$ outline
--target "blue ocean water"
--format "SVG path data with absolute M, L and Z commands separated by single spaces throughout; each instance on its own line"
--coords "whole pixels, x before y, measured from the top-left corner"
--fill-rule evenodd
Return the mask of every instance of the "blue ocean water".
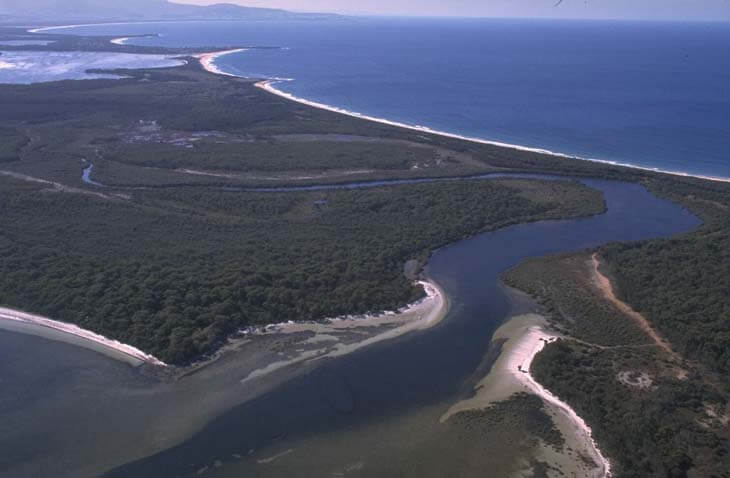
M 222 70 L 239 75 L 293 78 L 277 87 L 296 96 L 377 117 L 464 135 L 581 156 L 699 175 L 730 177 L 730 23 L 690 23 L 504 20 L 482 19 L 407 19 L 360 18 L 331 21 L 154 23 L 81 27 L 73 33 L 110 34 L 160 33 L 159 38 L 133 40 L 138 44 L 180 46 L 224 46 L 241 45 L 278 46 L 284 49 L 246 51 L 219 58 L 217 64 Z

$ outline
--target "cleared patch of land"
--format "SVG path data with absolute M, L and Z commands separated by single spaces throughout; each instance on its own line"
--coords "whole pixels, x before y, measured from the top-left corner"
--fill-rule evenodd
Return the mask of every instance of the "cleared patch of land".
M 600 263 L 597 252 L 591 255 L 592 279 L 595 285 L 600 291 L 606 300 L 618 308 L 621 313 L 633 319 L 640 328 L 652 341 L 656 345 L 661 348 L 677 362 L 681 362 L 682 359 L 672 350 L 670 345 L 661 337 L 644 316 L 635 311 L 628 305 L 616 297 L 613 287 L 609 279 L 600 270 Z

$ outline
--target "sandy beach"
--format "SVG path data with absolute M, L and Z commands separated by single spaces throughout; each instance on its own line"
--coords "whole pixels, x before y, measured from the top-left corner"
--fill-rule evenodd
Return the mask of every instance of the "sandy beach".
M 530 373 L 530 367 L 535 356 L 548 344 L 561 336 L 548 331 L 546 319 L 538 314 L 527 314 L 512 318 L 496 331 L 493 337 L 493 342 L 502 342 L 501 353 L 487 376 L 478 383 L 473 397 L 455 404 L 441 419 L 443 423 L 455 414 L 463 411 L 488 408 L 493 403 L 507 399 L 515 393 L 526 392 L 539 396 L 547 406 L 556 426 L 562 433 L 566 441 L 566 448 L 577 452 L 578 457 L 559 452 L 550 447 L 541 447 L 538 453 L 543 460 L 548 460 L 569 476 L 585 476 L 593 478 L 607 478 L 611 476 L 611 466 L 609 461 L 601 452 L 592 436 L 592 431 L 582 418 L 567 404 L 554 395 L 535 380 Z M 590 468 L 582 457 L 588 457 L 596 466 Z
M 94 350 L 115 359 L 125 361 L 136 366 L 144 364 L 150 364 L 158 366 L 166 366 L 166 364 L 155 357 L 129 345 L 105 337 L 74 325 L 11 309 L 0 307 L 0 329 L 40 336 L 52 340 L 60 341 Z
M 195 56 L 199 61 L 202 67 L 208 72 L 225 76 L 232 76 L 237 76 L 220 70 L 215 64 L 215 60 L 219 57 L 238 52 L 246 51 L 246 49 L 241 48 L 235 49 L 200 54 Z

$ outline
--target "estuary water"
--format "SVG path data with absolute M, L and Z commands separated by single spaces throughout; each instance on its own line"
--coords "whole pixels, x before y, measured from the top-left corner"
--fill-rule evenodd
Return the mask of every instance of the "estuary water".
M 190 418 L 178 404 L 191 398 L 196 413 L 206 408 L 207 398 L 236 389 L 242 403 L 210 418 L 182 444 L 108 472 L 109 477 L 196 477 L 201 470 L 212 477 L 268 476 L 329 476 L 354 467 L 366 476 L 444 476 L 442 466 L 454 470 L 468 463 L 460 450 L 449 449 L 444 443 L 423 442 L 441 432 L 438 417 L 456 402 L 468 396 L 474 383 L 486 372 L 485 363 L 494 330 L 519 307 L 499 284 L 500 273 L 527 257 L 580 249 L 612 241 L 626 241 L 677 234 L 697 227 L 700 221 L 681 207 L 653 196 L 639 185 L 600 180 L 582 180 L 585 184 L 603 191 L 609 211 L 596 217 L 520 225 L 482 234 L 435 252 L 425 272 L 443 286 L 452 303 L 448 315 L 438 326 L 368 347 L 343 357 L 327 361 L 253 399 L 243 402 L 250 386 L 242 384 L 235 364 L 210 366 L 205 372 L 215 378 L 205 381 L 195 375 L 161 387 L 135 370 L 87 350 L 0 331 L 0 368 L 5 386 L 0 387 L 0 404 L 7 426 L 0 429 L 0 476 L 46 476 L 37 472 L 53 470 L 53 476 L 95 476 L 82 473 L 91 461 L 111 468 L 138 439 L 165 435 L 166 427 Z M 484 459 L 499 458 L 483 451 Z
M 160 37 L 131 39 L 134 44 L 176 46 L 279 46 L 278 50 L 251 50 L 219 58 L 217 65 L 225 72 L 244 76 L 285 78 L 293 80 L 279 83 L 276 88 L 299 97 L 376 117 L 479 138 L 586 157 L 670 171 L 730 178 L 730 80 L 730 23 L 694 23 L 432 19 L 348 18 L 334 21 L 156 23 L 81 27 L 54 31 L 81 34 L 136 34 L 159 33 Z
M 399 476 L 416 466 L 413 461 L 429 463 L 418 448 L 402 455 L 388 454 L 397 442 L 410 439 L 407 427 L 388 429 L 389 436 L 378 433 L 379 446 L 358 435 L 372 433 L 367 426 L 370 422 L 395 421 L 421 410 L 444 413 L 448 406 L 469 395 L 472 377 L 484 361 L 494 331 L 517 307 L 499 283 L 501 273 L 526 258 L 582 249 L 611 241 L 629 241 L 675 234 L 692 229 L 699 225 L 698 219 L 676 205 L 656 198 L 639 185 L 599 180 L 582 180 L 589 186 L 603 191 L 608 209 L 606 214 L 585 219 L 541 222 L 516 226 L 477 236 L 437 251 L 428 263 L 426 274 L 442 285 L 451 301 L 451 310 L 442 323 L 435 328 L 405 336 L 326 363 L 313 372 L 290 381 L 274 390 L 219 417 L 183 445 L 111 472 L 108 477 L 156 478 L 162 476 L 192 477 L 203 467 L 221 463 L 210 476 L 222 477 L 253 476 L 330 476 L 348 463 L 361 463 L 366 476 Z M 247 450 L 268 449 L 273 457 L 283 452 L 275 469 L 257 461 L 230 459 L 236 454 L 245 456 Z M 430 466 L 447 465 L 455 472 L 462 457 L 439 454 Z M 448 476 L 423 467 L 415 476 Z M 438 415 L 424 412 L 423 420 L 436 424 Z M 322 443 L 316 440 L 324 435 L 336 438 Z M 312 455 L 321 457 L 314 464 L 310 460 Z M 372 449 L 362 447 L 362 442 L 371 443 Z M 329 454 L 325 448 L 334 447 Z

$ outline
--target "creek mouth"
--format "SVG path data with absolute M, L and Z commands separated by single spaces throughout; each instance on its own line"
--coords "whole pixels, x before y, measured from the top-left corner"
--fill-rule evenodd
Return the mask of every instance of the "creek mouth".
M 500 283 L 501 273 L 526 258 L 554 253 L 574 251 L 614 241 L 631 241 L 668 236 L 693 230 L 701 221 L 679 205 L 655 197 L 640 185 L 609 180 L 581 179 L 583 183 L 604 193 L 608 210 L 603 215 L 571 220 L 546 221 L 518 225 L 479 235 L 435 251 L 427 266 L 426 274 L 441 284 L 449 297 L 451 308 L 446 318 L 438 326 L 384 342 L 322 364 L 219 416 L 184 443 L 168 450 L 110 471 L 108 477 L 134 477 L 195 476 L 201 470 L 213 476 L 277 476 L 283 473 L 296 475 L 297 471 L 318 476 L 341 467 L 347 458 L 365 469 L 376 460 L 393 460 L 392 467 L 407 469 L 413 464 L 408 461 L 425 459 L 412 454 L 390 455 L 379 446 L 363 447 L 362 443 L 390 443 L 395 450 L 396 444 L 413 439 L 408 430 L 413 424 L 400 426 L 405 417 L 419 415 L 417 422 L 423 430 L 436 431 L 438 418 L 451 404 L 468 395 L 475 380 L 474 372 L 484 366 L 493 333 L 509 316 L 534 306 L 510 295 Z M 265 452 L 278 458 L 273 463 L 247 459 L 245 455 Z M 441 463 L 459 463 L 459 456 L 437 456 Z M 311 462 L 312 456 L 319 456 L 315 464 Z M 330 446 L 328 453 L 317 454 Z M 529 175 L 545 179 L 551 176 Z

